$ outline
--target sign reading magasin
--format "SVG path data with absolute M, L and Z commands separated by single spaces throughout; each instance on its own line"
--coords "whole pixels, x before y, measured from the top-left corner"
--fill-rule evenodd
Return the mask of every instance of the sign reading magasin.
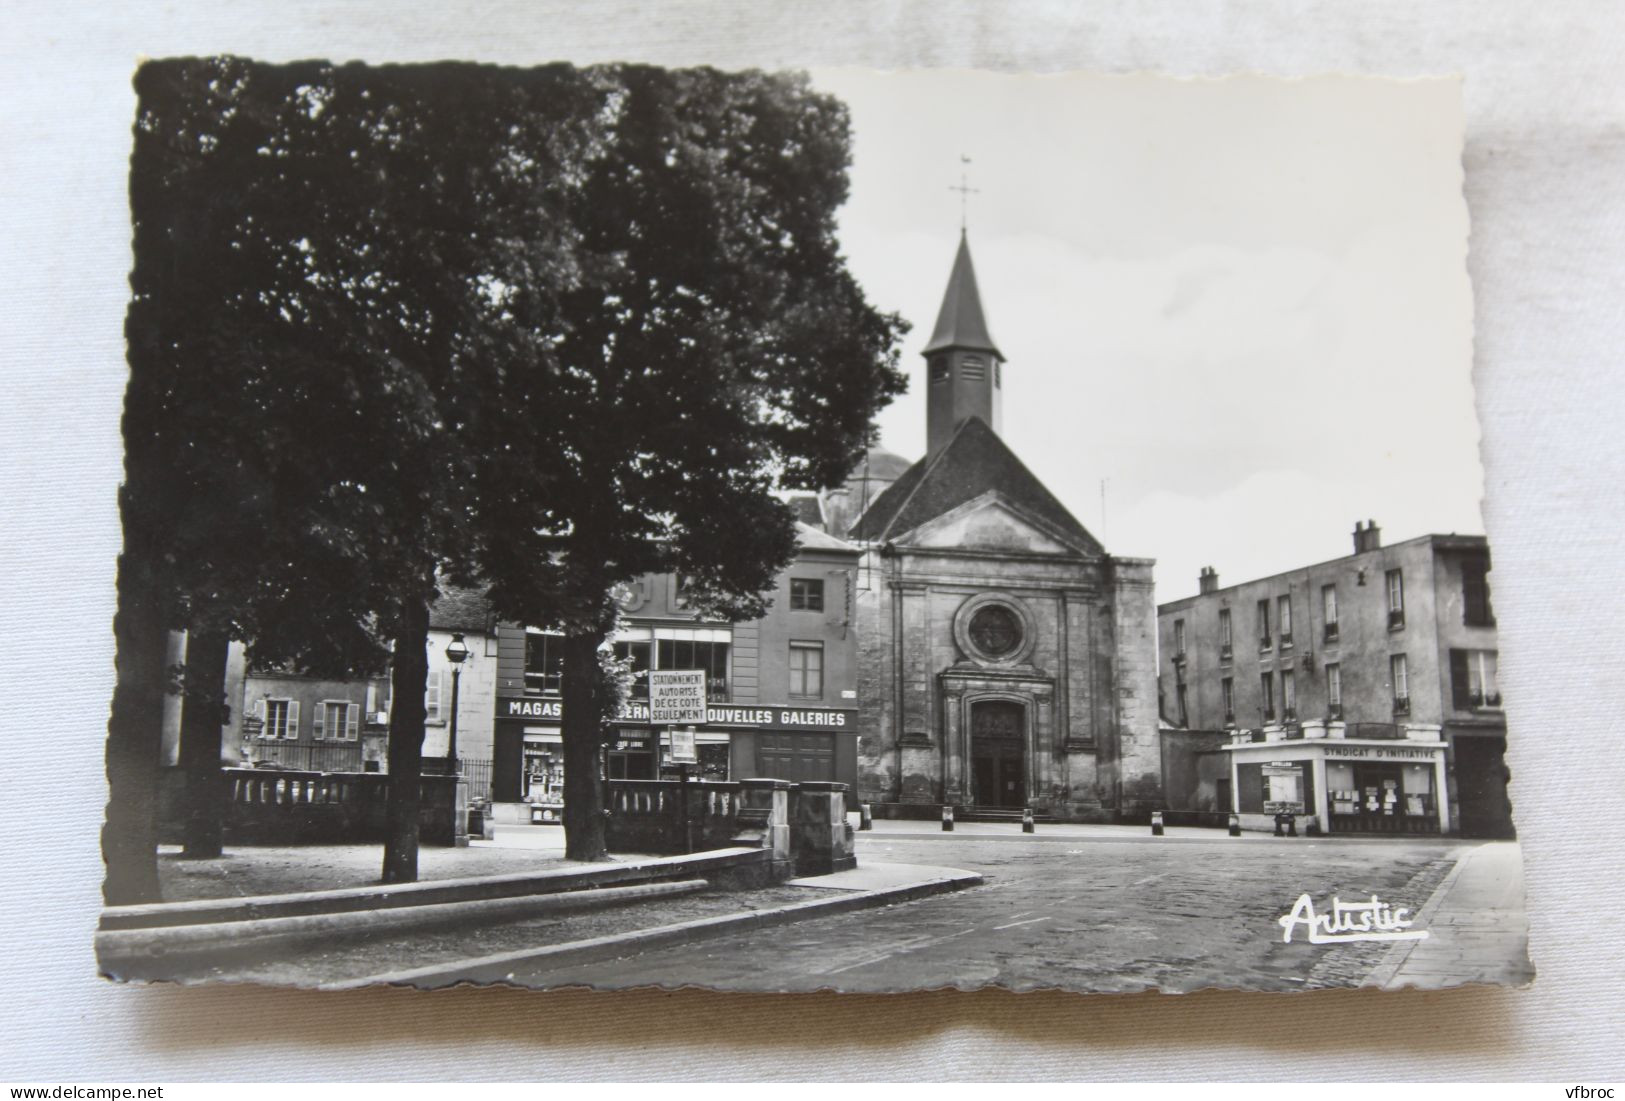
M 736 706 L 712 704 L 705 708 L 703 719 L 693 724 L 721 728 L 811 730 L 855 729 L 855 709 L 808 708 L 776 706 Z M 501 697 L 498 701 L 498 719 L 556 722 L 562 721 L 563 701 L 556 697 Z M 634 725 L 654 725 L 649 702 L 631 699 L 623 708 L 618 721 Z

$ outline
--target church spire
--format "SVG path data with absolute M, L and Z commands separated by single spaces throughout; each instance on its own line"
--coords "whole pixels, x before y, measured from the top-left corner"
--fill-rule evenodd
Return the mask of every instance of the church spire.
M 963 232 L 934 330 L 923 352 L 928 364 L 927 434 L 929 454 L 933 455 L 946 445 L 963 422 L 974 415 L 998 433 L 1000 425 L 1003 356 L 991 339 L 979 294 L 967 238 Z
M 954 347 L 986 351 L 1003 360 L 988 331 L 966 235 L 962 228 L 961 240 L 931 339 L 922 353 L 928 356 L 938 350 Z

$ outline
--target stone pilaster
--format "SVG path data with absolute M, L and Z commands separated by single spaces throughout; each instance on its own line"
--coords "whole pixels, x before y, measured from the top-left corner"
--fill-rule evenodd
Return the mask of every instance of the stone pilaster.
M 1110 564 L 1115 643 L 1114 674 L 1116 693 L 1116 746 L 1118 750 L 1121 814 L 1132 818 L 1148 812 L 1162 802 L 1160 746 L 1156 683 L 1156 612 L 1152 583 L 1153 559 L 1112 558 Z

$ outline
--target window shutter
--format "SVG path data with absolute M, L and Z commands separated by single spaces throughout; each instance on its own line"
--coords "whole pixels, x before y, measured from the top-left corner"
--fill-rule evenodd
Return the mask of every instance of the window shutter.
M 1469 659 L 1469 651 L 1452 648 L 1449 652 L 1450 670 L 1453 700 L 1453 707 L 1457 710 L 1471 710 L 1471 700 L 1468 663 Z
M 299 732 L 300 702 L 292 699 L 288 704 L 288 713 L 286 737 L 290 739 L 297 739 Z
M 324 740 L 325 714 L 328 705 L 319 700 L 313 714 L 312 728 L 313 740 Z
M 261 737 L 265 732 L 264 725 L 267 719 L 267 705 L 266 698 L 262 696 L 257 702 L 256 707 L 256 715 L 261 724 Z

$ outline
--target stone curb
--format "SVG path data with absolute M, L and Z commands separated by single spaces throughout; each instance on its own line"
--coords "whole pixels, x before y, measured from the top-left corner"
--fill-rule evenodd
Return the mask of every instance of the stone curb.
M 1420 928 L 1431 930 L 1431 920 L 1446 898 L 1473 854 L 1479 850 L 1477 845 L 1462 851 L 1451 868 L 1440 881 L 1413 919 Z M 1393 989 L 1399 972 L 1420 941 L 1409 940 L 1397 942 L 1389 947 L 1381 962 L 1372 970 L 1362 985 Z
M 99 925 L 101 931 L 208 924 L 357 911 L 374 912 L 386 909 L 529 896 L 677 877 L 694 878 L 763 861 L 763 849 L 738 847 L 693 854 L 496 875 L 225 899 L 209 899 L 104 908 Z
M 143 977 L 148 970 L 167 971 L 175 961 L 227 960 L 244 953 L 259 954 L 272 945 L 359 933 L 384 934 L 509 920 L 573 910 L 592 909 L 645 899 L 692 893 L 708 888 L 707 879 L 686 879 L 544 894 L 432 904 L 376 910 L 359 910 L 214 923 L 99 931 L 95 937 L 98 960 L 103 970 L 122 978 Z
M 837 896 L 767 909 L 694 920 L 539 948 L 527 949 L 324 984 L 318 989 L 343 990 L 383 984 L 408 985 L 426 990 L 464 983 L 491 983 L 511 981 L 511 974 L 522 966 L 541 965 L 555 968 L 630 955 L 675 943 L 685 943 L 750 928 L 767 928 L 802 920 L 892 904 L 979 885 L 985 881 L 980 874 L 962 872 L 875 890 L 841 893 Z

